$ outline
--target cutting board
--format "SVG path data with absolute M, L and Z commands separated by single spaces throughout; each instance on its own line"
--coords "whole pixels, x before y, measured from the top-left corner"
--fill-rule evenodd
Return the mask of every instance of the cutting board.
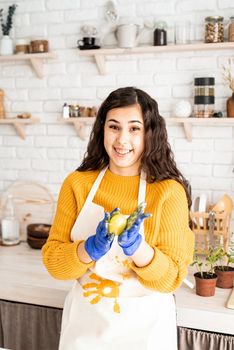
M 227 305 L 227 308 L 234 309 L 234 287 L 228 299 L 226 307 Z
M 27 237 L 27 226 L 32 223 L 38 223 L 51 224 L 53 219 L 54 213 L 54 199 L 48 188 L 41 184 L 36 182 L 26 181 L 17 181 L 6 190 L 3 194 L 0 199 L 0 216 L 4 211 L 4 207 L 6 200 L 8 194 L 12 194 L 14 202 L 15 214 L 18 219 L 20 223 L 20 239 L 25 241 Z

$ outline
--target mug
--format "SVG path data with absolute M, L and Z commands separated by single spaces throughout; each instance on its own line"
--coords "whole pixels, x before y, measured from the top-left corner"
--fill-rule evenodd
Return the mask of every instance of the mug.
M 83 37 L 83 38 L 77 41 L 78 46 L 94 46 L 95 44 L 95 42 L 96 38 L 94 37 Z

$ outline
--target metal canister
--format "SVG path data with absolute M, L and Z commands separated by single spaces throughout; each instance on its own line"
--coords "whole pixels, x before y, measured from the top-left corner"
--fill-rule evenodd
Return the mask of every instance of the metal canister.
M 213 77 L 198 77 L 194 79 L 194 115 L 195 117 L 202 118 L 213 117 L 214 112 L 215 98 L 215 78 Z

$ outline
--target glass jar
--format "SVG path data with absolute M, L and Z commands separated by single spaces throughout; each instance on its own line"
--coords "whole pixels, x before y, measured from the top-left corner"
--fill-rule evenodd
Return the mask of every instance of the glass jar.
M 213 116 L 214 112 L 215 96 L 215 78 L 213 77 L 198 77 L 194 79 L 194 116 L 200 118 L 214 117 Z
M 205 43 L 214 43 L 223 42 L 224 40 L 224 28 L 223 19 L 225 19 L 221 16 L 210 16 L 205 18 Z
M 175 23 L 175 44 L 188 44 L 190 41 L 191 29 L 191 25 L 190 21 L 180 21 Z
M 231 16 L 230 18 L 230 22 L 228 28 L 228 41 L 230 42 L 234 42 L 234 16 Z
M 75 105 L 70 105 L 70 117 L 74 118 L 79 117 L 80 117 L 80 108 L 78 104 L 73 104 Z
M 20 243 L 20 231 L 19 220 L 16 218 L 15 213 L 13 198 L 13 197 L 10 193 L 7 198 L 7 199 L 4 210 L 1 223 L 2 239 L 2 244 L 5 245 L 15 245 Z
M 165 22 L 160 22 L 156 24 L 156 27 L 154 31 L 154 46 L 160 46 L 167 45 L 167 32 L 166 30 L 167 26 Z

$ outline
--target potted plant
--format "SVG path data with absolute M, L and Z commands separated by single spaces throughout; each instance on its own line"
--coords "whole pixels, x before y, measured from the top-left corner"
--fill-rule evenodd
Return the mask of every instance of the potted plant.
M 229 265 L 234 264 L 234 249 L 230 248 L 229 252 L 226 252 L 221 246 L 218 250 L 218 259 L 217 264 L 215 267 L 215 273 L 216 273 L 218 277 L 217 282 L 217 287 L 224 288 L 232 288 L 233 286 L 234 272 L 234 267 L 233 267 Z
M 212 247 L 210 247 L 206 257 L 200 257 L 195 250 L 194 255 L 194 259 L 191 265 L 196 267 L 197 271 L 198 272 L 194 273 L 196 289 L 196 294 L 200 296 L 206 296 L 204 297 L 213 296 L 215 293 L 215 289 L 217 280 L 217 276 L 214 270 L 215 270 L 215 263 L 217 262 L 218 258 L 216 249 Z
M 5 24 L 4 22 L 3 15 L 3 9 L 0 9 L 0 19 L 3 36 L 1 40 L 0 47 L 0 54 L 3 55 L 9 55 L 13 54 L 13 44 L 12 40 L 9 35 L 13 25 L 13 18 L 17 5 L 15 4 L 12 5 L 8 7 L 8 12 Z

